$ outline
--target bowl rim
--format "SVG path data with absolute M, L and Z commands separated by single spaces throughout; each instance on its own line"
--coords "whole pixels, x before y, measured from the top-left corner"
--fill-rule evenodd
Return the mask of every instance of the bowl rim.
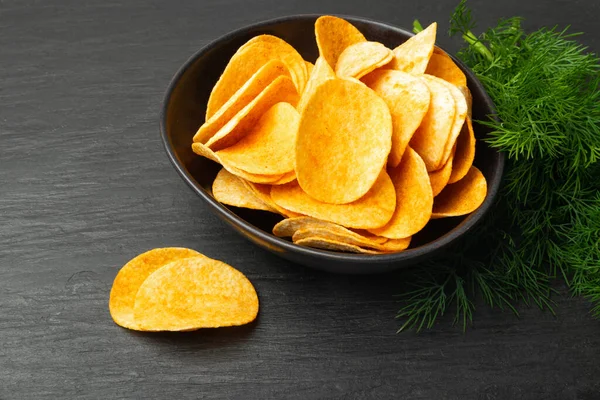
M 414 34 L 401 28 L 374 19 L 342 14 L 294 14 L 265 20 L 245 25 L 213 40 L 198 50 L 181 65 L 170 81 L 164 94 L 159 115 L 160 134 L 164 148 L 172 165 L 189 187 L 230 224 L 240 226 L 246 231 L 273 246 L 281 247 L 286 251 L 292 252 L 301 256 L 318 257 L 325 261 L 361 264 L 368 262 L 376 264 L 397 264 L 400 268 L 402 263 L 435 253 L 451 244 L 474 228 L 495 202 L 501 184 L 505 161 L 505 154 L 498 152 L 498 162 L 488 183 L 486 198 L 479 208 L 467 216 L 454 228 L 431 242 L 413 249 L 408 249 L 400 252 L 383 254 L 358 254 L 337 252 L 301 246 L 262 230 L 237 215 L 211 196 L 206 190 L 202 188 L 179 160 L 169 139 L 166 129 L 167 110 L 173 93 L 183 75 L 202 56 L 215 47 L 249 31 L 288 21 L 303 19 L 315 19 L 324 15 L 334 15 L 352 22 L 357 21 L 410 36 Z M 497 120 L 495 106 L 482 84 L 468 67 L 450 53 L 448 53 L 470 79 L 471 87 L 475 85 L 484 96 L 484 101 L 491 111 L 491 116 Z

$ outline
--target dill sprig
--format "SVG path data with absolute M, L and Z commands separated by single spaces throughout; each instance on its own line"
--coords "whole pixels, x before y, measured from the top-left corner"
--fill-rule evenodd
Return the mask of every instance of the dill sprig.
M 516 313 L 515 305 L 519 300 L 552 311 L 550 282 L 557 277 L 563 278 L 574 295 L 582 295 L 593 303 L 592 312 L 600 318 L 600 67 L 599 58 L 576 41 L 578 34 L 554 28 L 525 33 L 520 17 L 501 20 L 498 25 L 477 36 L 473 32 L 475 25 L 465 0 L 461 0 L 451 17 L 450 36 L 460 34 L 467 45 L 457 54 L 475 73 L 495 103 L 500 122 L 491 119 L 477 122 L 490 127 L 489 145 L 507 154 L 508 162 L 498 204 L 477 230 L 448 251 L 405 279 L 414 283 L 414 289 L 401 296 L 403 305 L 397 316 L 404 321 L 399 330 L 431 328 L 439 316 L 452 310 L 455 314 L 454 321 L 464 328 L 470 323 L 478 298 L 493 307 L 507 308 Z M 415 32 L 421 25 L 416 20 Z

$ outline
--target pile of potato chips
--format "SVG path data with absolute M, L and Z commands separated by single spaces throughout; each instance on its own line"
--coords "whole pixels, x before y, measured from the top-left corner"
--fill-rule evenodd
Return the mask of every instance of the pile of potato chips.
M 307 61 L 288 43 L 272 35 L 260 35 L 248 41 L 233 56 L 212 91 L 207 106 L 206 119 L 193 138 L 192 151 L 223 165 L 213 184 L 213 196 L 224 204 L 278 213 L 286 218 L 273 228 L 276 236 L 291 237 L 295 244 L 331 250 L 373 254 L 403 251 L 408 247 L 412 236 L 423 229 L 431 219 L 466 215 L 477 209 L 487 196 L 487 183 L 482 173 L 474 166 L 475 140 L 470 114 L 472 100 L 465 75 L 446 53 L 435 46 L 436 27 L 435 23 L 392 50 L 380 43 L 369 41 L 349 22 L 333 16 L 322 16 L 315 22 L 315 33 L 319 55 L 314 65 Z
M 253 321 L 257 316 L 259 305 L 256 291 L 248 279 L 240 272 L 223 262 L 211 259 L 193 250 L 182 248 L 157 248 L 142 254 L 129 261 L 119 272 L 115 279 L 110 295 L 109 308 L 112 318 L 120 326 L 134 330 L 145 331 L 185 331 L 207 328 L 242 325 Z

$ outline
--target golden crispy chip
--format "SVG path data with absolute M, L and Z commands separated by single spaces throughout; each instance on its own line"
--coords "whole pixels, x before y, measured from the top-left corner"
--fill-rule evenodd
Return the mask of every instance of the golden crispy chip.
M 190 249 L 172 247 L 174 248 L 157 248 L 146 252 L 135 257 L 122 267 L 115 279 L 110 293 L 109 308 L 111 316 L 116 324 L 129 329 L 137 329 L 137 324 L 133 316 L 135 297 L 139 288 L 148 276 L 163 266 L 173 261 L 185 258 L 194 257 L 204 257 L 199 253 Z
M 435 171 L 429 172 L 429 177 L 433 194 L 434 197 L 438 195 L 449 182 L 453 167 L 454 151 L 448 160 L 439 170 Z
M 331 240 L 372 250 L 383 251 L 400 251 L 406 248 L 410 242 L 410 239 L 394 240 L 381 243 L 370 238 L 355 233 L 342 227 L 345 231 L 338 229 L 332 229 L 331 227 L 314 225 L 309 226 L 299 229 L 293 234 L 292 239 L 295 244 L 300 240 L 312 237 Z
M 148 331 L 186 331 L 207 328 L 243 325 L 253 321 L 257 316 L 259 305 L 257 294 L 252 284 L 241 272 L 222 262 L 202 257 L 196 257 L 174 261 L 157 270 L 144 281 L 135 297 L 134 316 L 139 330 Z
M 272 231 L 275 236 L 282 237 L 292 237 L 295 232 L 299 229 L 305 228 L 310 225 L 323 226 L 329 227 L 334 226 L 341 226 L 327 221 L 316 218 L 305 216 L 301 216 L 297 217 L 293 217 L 285 219 L 279 222 L 274 226 Z
M 295 142 L 300 116 L 294 107 L 288 103 L 277 103 L 268 110 L 251 130 L 235 144 L 216 152 L 223 162 L 249 173 L 271 175 L 288 173 L 294 170 Z
M 254 192 L 250 191 L 242 181 L 242 179 L 232 174 L 223 168 L 219 172 L 213 182 L 212 191 L 214 198 L 221 203 L 232 206 L 274 212 L 279 212 L 270 206 L 255 195 Z
M 411 138 L 410 145 L 421 157 L 425 163 L 428 171 L 436 171 L 442 164 L 442 160 L 444 153 L 445 146 L 450 136 L 454 121 L 454 116 L 456 112 L 456 106 L 454 98 L 449 88 L 439 80 L 435 79 L 423 79 L 423 81 L 428 87 L 431 94 L 431 98 L 429 108 L 420 125 Z
M 308 101 L 301 115 L 296 145 L 296 173 L 299 184 L 308 195 L 320 201 L 335 204 L 346 204 L 361 198 L 373 186 L 386 162 L 391 148 L 392 122 L 389 110 L 384 101 L 366 86 L 341 79 L 332 79 L 324 82 L 318 87 Z
M 466 215 L 476 210 L 483 202 L 487 193 L 487 183 L 482 173 L 473 165 L 466 176 L 457 182 L 446 186 L 442 192 L 436 198 L 433 207 L 432 219 Z
M 301 214 L 294 213 L 288 210 L 286 210 L 274 203 L 270 195 L 271 189 L 271 185 L 265 184 L 261 184 L 248 181 L 244 179 L 240 179 L 243 184 L 258 198 L 270 207 L 275 210 L 280 214 L 286 217 L 297 217 Z
M 382 244 L 383 249 L 387 252 L 397 252 L 402 251 L 408 248 L 411 242 L 412 238 L 410 235 L 409 237 L 400 239 L 390 239 L 386 242 Z
M 280 76 L 290 76 L 285 64 L 278 60 L 271 60 L 261 67 L 216 113 L 199 128 L 193 139 L 194 142 L 205 143 L 241 110 L 255 98 L 274 80 Z
M 423 75 L 427 79 L 434 79 L 443 84 L 449 89 L 455 102 L 455 113 L 450 135 L 444 147 L 444 150 L 441 162 L 438 166 L 438 170 L 444 164 L 446 163 L 454 146 L 464 124 L 467 116 L 467 105 L 466 100 L 462 92 L 455 86 L 443 80 L 427 75 Z
M 271 197 L 276 204 L 288 210 L 305 215 L 339 224 L 350 228 L 371 229 L 383 226 L 390 220 L 396 205 L 396 197 L 393 183 L 386 172 L 382 170 L 378 179 L 366 195 L 349 204 L 332 204 L 321 202 L 311 197 L 302 190 L 297 181 L 285 185 L 273 186 L 271 190 Z
M 463 94 L 466 100 L 467 106 L 467 116 L 472 119 L 472 95 L 468 87 L 464 86 L 465 87 L 458 87 L 458 88 Z
M 467 83 L 466 76 L 458 66 L 454 62 L 446 52 L 436 47 L 430 59 L 425 72 L 427 74 L 435 76 L 444 80 L 458 87 L 466 87 Z
M 390 64 L 393 69 L 415 74 L 423 74 L 426 69 L 433 51 L 436 37 L 437 23 L 434 22 L 425 29 L 409 39 L 405 42 L 393 50 L 394 54 L 394 58 Z
M 314 68 L 314 64 L 308 61 L 305 61 L 305 63 L 307 71 L 307 76 L 310 77 Z
M 397 167 L 390 170 L 390 175 L 396 191 L 396 206 L 392 217 L 386 225 L 378 229 L 368 229 L 371 233 L 392 239 L 399 239 L 406 238 L 420 231 L 427 223 L 431 215 L 433 200 L 432 189 L 424 162 L 412 148 L 408 147 L 405 152 L 402 161 Z
M 469 171 L 474 161 L 476 141 L 472 124 L 471 118 L 467 116 L 466 121 L 456 142 L 456 147 L 451 175 L 450 175 L 448 183 L 452 184 L 462 179 Z
M 286 76 L 279 76 L 270 84 L 253 100 L 242 109 L 231 119 L 214 135 L 206 142 L 206 146 L 215 151 L 221 150 L 234 144 L 251 131 L 253 127 L 257 124 L 262 115 L 274 105 L 280 102 L 287 102 L 294 106 L 297 104 L 299 97 L 292 81 Z
M 347 47 L 339 56 L 335 68 L 335 73 L 340 77 L 350 77 L 359 79 L 370 72 L 390 62 L 393 57 L 393 52 L 382 44 L 377 42 L 366 41 L 353 44 Z
M 394 70 L 376 70 L 363 78 L 363 82 L 378 94 L 386 103 L 389 107 L 393 123 L 392 147 L 388 159 L 388 165 L 395 167 L 399 164 L 406 148 L 416 130 L 420 125 L 429 108 L 431 96 L 427 85 L 420 79 L 409 74 Z
M 298 93 L 301 93 L 308 78 L 305 62 L 298 52 L 290 45 L 281 39 L 270 35 L 260 35 L 252 39 L 244 45 L 233 55 L 220 78 L 213 88 L 207 106 L 206 117 L 208 121 L 263 65 L 272 60 L 279 60 L 286 64 Z
M 207 158 L 220 164 L 229 172 L 239 177 L 256 183 L 275 184 L 282 184 L 287 183 L 295 179 L 295 172 L 293 171 L 285 174 L 267 175 L 249 173 L 234 167 L 222 161 L 218 154 L 217 154 L 205 145 L 198 143 L 192 143 L 192 150 L 197 154 Z
M 339 55 L 349 46 L 353 44 L 366 41 L 361 32 L 350 23 L 340 18 L 332 16 L 320 16 L 315 23 L 315 34 L 320 56 L 324 57 L 331 67 L 335 69 Z
M 346 252 L 364 254 L 381 254 L 385 252 L 375 250 L 365 249 L 358 246 L 334 240 L 326 238 L 318 237 L 307 237 L 294 242 L 294 243 L 301 246 L 316 248 L 326 250 Z
M 323 57 L 319 57 L 316 62 L 313 70 L 307 83 L 304 91 L 301 96 L 297 106 L 297 110 L 302 113 L 307 101 L 313 94 L 316 88 L 322 83 L 329 79 L 333 79 L 336 77 L 335 73 L 331 67 Z

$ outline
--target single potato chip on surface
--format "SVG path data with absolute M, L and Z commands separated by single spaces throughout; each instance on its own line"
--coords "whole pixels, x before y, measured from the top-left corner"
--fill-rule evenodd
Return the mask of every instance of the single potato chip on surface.
M 446 186 L 442 192 L 436 197 L 433 207 L 432 219 L 459 216 L 469 214 L 477 209 L 484 202 L 487 192 L 487 183 L 485 178 L 481 172 L 473 165 L 466 176 L 457 182 Z
M 252 130 L 235 144 L 216 153 L 222 161 L 234 167 L 253 174 L 275 175 L 288 173 L 294 170 L 295 142 L 300 116 L 294 107 L 288 103 L 277 103 L 268 110 L 259 120 Z
M 381 227 L 389 221 L 396 207 L 396 198 L 394 186 L 388 174 L 382 169 L 376 182 L 366 195 L 349 204 L 331 204 L 322 202 L 315 199 L 302 190 L 297 181 L 285 185 L 273 186 L 271 190 L 271 196 L 274 202 L 283 208 L 297 213 L 332 222 L 351 228 L 368 229 Z
M 412 148 L 408 147 L 400 164 L 389 171 L 396 193 L 396 204 L 394 213 L 389 222 L 384 226 L 378 229 L 368 229 L 371 233 L 392 239 L 400 239 L 409 237 L 418 232 L 427 224 L 431 216 L 433 201 L 433 194 L 425 164 L 421 158 Z
M 393 52 L 382 44 L 377 42 L 366 41 L 356 43 L 349 46 L 339 55 L 335 68 L 335 73 L 340 77 L 349 77 L 359 79 L 377 68 L 389 63 L 393 57 Z
M 310 196 L 320 201 L 335 204 L 345 204 L 353 202 L 366 194 L 378 178 L 386 162 L 391 148 L 392 126 L 392 119 L 387 105 L 376 93 L 364 85 L 341 79 L 332 79 L 324 82 L 318 87 L 308 101 L 301 115 L 296 144 L 296 175 L 301 188 Z
M 205 257 L 192 249 L 171 247 L 173 248 L 157 248 L 146 252 L 135 257 L 122 267 L 115 279 L 110 293 L 109 306 L 109 311 L 115 323 L 123 327 L 131 329 L 137 329 L 137 324 L 134 317 L 134 305 L 136 293 L 142 284 L 150 275 L 163 266 L 173 261 L 186 258 L 195 257 Z
M 446 52 L 436 47 L 430 58 L 429 62 L 425 71 L 426 74 L 432 75 L 442 79 L 458 87 L 467 87 L 467 80 L 465 75 L 459 67 L 454 62 Z
M 434 22 L 425 29 L 409 39 L 405 42 L 394 49 L 394 58 L 389 65 L 394 69 L 413 74 L 422 74 L 425 72 L 431 56 L 433 52 L 436 38 L 437 24 Z
M 308 100 L 313 94 L 316 89 L 319 85 L 327 80 L 336 78 L 335 73 L 327 61 L 323 57 L 319 57 L 315 63 L 314 68 L 306 85 L 305 89 L 301 95 L 300 99 L 297 106 L 297 110 L 301 113 L 303 110 Z
M 258 314 L 259 304 L 256 292 L 252 284 L 241 272 L 222 262 L 204 257 L 194 257 L 174 261 L 157 270 L 144 281 L 135 296 L 134 317 L 139 330 L 148 331 L 187 331 L 199 329 L 242 325 L 252 322 Z
M 421 157 L 425 163 L 428 171 L 435 171 L 441 166 L 444 153 L 445 146 L 449 139 L 452 131 L 456 109 L 455 101 L 451 91 L 447 86 L 436 79 L 427 79 L 423 78 L 423 82 L 428 86 L 431 94 L 431 98 L 429 108 L 419 127 L 415 132 L 410 141 L 410 145 Z
M 240 111 L 253 100 L 270 84 L 279 76 L 286 76 L 290 77 L 288 69 L 282 61 L 276 60 L 271 60 L 265 64 L 239 89 L 235 93 L 216 113 L 199 128 L 193 139 L 194 142 L 205 143 Z
M 251 191 L 244 184 L 240 178 L 232 174 L 223 168 L 219 172 L 213 182 L 212 189 L 212 193 L 216 200 L 224 204 L 232 206 L 273 212 L 277 213 L 278 211 L 260 199 Z
M 297 103 L 299 96 L 293 83 L 287 76 L 279 76 L 270 84 L 253 100 L 241 110 L 231 119 L 214 135 L 206 142 L 206 146 L 215 151 L 221 150 L 238 142 L 241 138 L 250 133 L 264 113 L 277 103 L 282 102 L 290 103 L 294 107 Z
M 272 60 L 280 60 L 285 64 L 291 74 L 291 78 L 298 93 L 302 92 L 308 78 L 305 61 L 299 53 L 290 45 L 283 40 L 271 35 L 261 35 L 253 38 L 245 44 L 233 55 L 220 78 L 213 88 L 207 104 L 206 119 L 209 120 L 263 65 Z
M 315 23 L 315 34 L 320 56 L 324 57 L 331 67 L 335 68 L 339 56 L 347 47 L 353 44 L 366 41 L 362 33 L 349 22 L 340 18 L 332 16 L 320 16 Z
M 462 179 L 469 171 L 474 161 L 475 153 L 476 141 L 472 124 L 471 118 L 467 116 L 466 121 L 456 141 L 456 147 L 451 174 L 449 178 L 448 183 L 452 184 Z
M 452 153 L 450 157 L 446 163 L 437 171 L 429 172 L 429 177 L 433 194 L 434 197 L 438 195 L 449 182 L 453 167 L 454 153 Z
M 421 123 L 429 108 L 431 95 L 428 86 L 420 79 L 404 72 L 393 70 L 377 70 L 364 77 L 362 81 L 373 90 L 385 101 L 389 108 L 393 123 L 392 146 L 388 159 L 388 165 L 395 167 L 399 164 L 405 150 L 413 135 Z
M 192 148 L 193 152 L 199 155 L 207 158 L 222 165 L 229 172 L 239 177 L 256 183 L 271 184 L 282 184 L 290 182 L 295 179 L 295 173 L 294 171 L 284 174 L 269 175 L 257 174 L 252 174 L 234 167 L 222 161 L 218 154 L 217 154 L 205 145 L 198 143 L 193 143 Z

